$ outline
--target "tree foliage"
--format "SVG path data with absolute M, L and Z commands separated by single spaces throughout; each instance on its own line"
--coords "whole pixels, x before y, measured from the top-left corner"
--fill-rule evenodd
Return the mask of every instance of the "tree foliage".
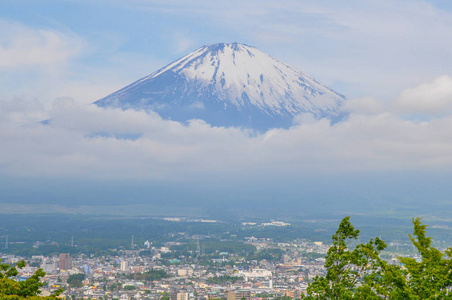
M 135 286 L 131 285 L 127 285 L 123 287 L 125 288 L 123 289 L 130 291 L 130 290 L 134 290 L 137 288 Z
M 264 260 L 270 261 L 277 262 L 281 260 L 284 253 L 284 251 L 278 248 L 272 248 L 268 249 L 264 249 L 259 251 L 256 251 L 254 254 L 247 257 L 247 260 L 261 260 L 266 259 Z
M 156 270 L 152 269 L 152 270 L 146 272 L 129 274 L 125 278 L 142 281 L 151 281 L 160 280 L 163 278 L 167 278 L 171 276 L 168 274 L 163 270 Z
M 378 298 L 380 295 L 385 296 L 384 282 L 381 275 L 385 265 L 384 261 L 380 259 L 379 254 L 382 250 L 386 248 L 386 244 L 380 239 L 371 240 L 366 244 L 358 244 L 353 250 L 349 249 L 348 244 L 359 237 L 359 230 L 355 228 L 349 221 L 350 217 L 345 217 L 340 224 L 338 229 L 332 237 L 333 246 L 329 248 L 325 258 L 325 266 L 327 272 L 325 277 L 316 276 L 307 289 L 307 299 L 329 299 Z
M 408 236 L 422 258 L 420 261 L 407 257 L 401 257 L 399 261 L 403 264 L 402 273 L 405 279 L 406 279 L 404 289 L 411 299 L 452 299 L 452 294 L 451 290 L 452 286 L 452 248 L 447 249 L 444 253 L 433 247 L 431 237 L 426 236 L 426 225 L 422 224 L 420 218 L 413 218 L 414 230 L 413 235 Z
M 82 287 L 83 285 L 83 281 L 85 280 L 86 276 L 85 274 L 79 273 L 80 274 L 75 274 L 69 275 L 68 280 L 67 278 L 67 283 L 68 283 L 70 287 Z
M 42 297 L 38 295 L 41 293 L 40 289 L 44 284 L 39 280 L 46 275 L 45 274 L 42 269 L 38 269 L 34 274 L 24 281 L 18 281 L 14 280 L 19 273 L 17 269 L 21 269 L 26 266 L 25 261 L 20 261 L 14 268 L 7 264 L 0 264 L 0 299 L 18 300 L 23 299 L 56 299 L 57 296 L 61 294 L 62 290 L 57 290 L 53 295 L 46 297 Z
M 409 236 L 411 241 L 421 256 L 420 261 L 407 257 L 399 257 L 400 264 L 392 265 L 380 258 L 380 252 L 386 248 L 385 242 L 377 237 L 365 244 L 361 243 L 350 249 L 349 245 L 351 241 L 358 239 L 360 233 L 349 221 L 350 217 L 345 217 L 340 224 L 338 229 L 332 237 L 333 244 L 329 249 L 326 255 L 325 267 L 327 271 L 324 277 L 316 276 L 307 288 L 307 293 L 301 297 L 307 299 L 411 299 L 415 300 L 426 299 L 452 299 L 452 247 L 443 253 L 432 246 L 432 238 L 426 236 L 426 225 L 422 225 L 420 217 L 412 220 L 414 227 L 413 236 Z

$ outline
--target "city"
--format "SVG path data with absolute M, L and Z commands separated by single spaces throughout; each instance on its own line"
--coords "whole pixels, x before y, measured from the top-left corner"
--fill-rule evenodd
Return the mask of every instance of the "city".
M 136 250 L 119 250 L 116 256 L 95 257 L 82 254 L 72 257 L 67 252 L 51 257 L 36 255 L 27 260 L 27 267 L 20 272 L 20 278 L 24 279 L 33 274 L 39 267 L 45 271 L 43 295 L 47 295 L 60 288 L 66 289 L 62 297 L 77 299 L 160 299 L 165 296 L 173 300 L 226 298 L 230 300 L 245 298 L 252 299 L 285 297 L 296 298 L 306 289 L 308 280 L 316 275 L 324 275 L 323 262 L 328 246 L 320 242 L 297 241 L 292 243 L 275 243 L 267 238 L 261 239 L 249 237 L 246 243 L 255 247 L 267 258 L 246 260 L 237 253 L 219 252 L 207 255 L 203 253 L 202 245 L 198 239 L 196 251 L 189 252 L 189 256 L 181 255 L 176 258 L 166 259 L 175 250 L 170 250 L 183 244 L 176 242 L 168 242 L 165 246 L 158 248 L 152 246 L 152 242 L 147 241 Z M 15 264 L 24 258 L 13 255 L 3 255 L 2 263 Z
M 288 231 L 295 225 L 284 221 L 247 221 L 237 224 L 242 231 L 253 229 L 261 233 L 260 237 L 251 236 L 237 237 L 238 231 L 232 232 L 232 225 L 227 226 L 221 234 L 195 234 L 179 231 L 178 225 L 186 227 L 195 224 L 201 226 L 199 231 L 212 230 L 213 226 L 218 225 L 218 220 L 198 218 L 168 217 L 151 220 L 154 226 L 162 222 L 174 229 L 166 233 L 164 239 L 157 240 L 138 238 L 130 235 L 130 244 L 126 246 L 122 245 L 99 252 L 84 251 L 72 237 L 67 246 L 53 241 L 11 242 L 1 257 L 3 263 L 13 265 L 22 260 L 26 260 L 27 266 L 20 270 L 16 280 L 22 281 L 27 279 L 41 267 L 46 274 L 43 281 L 42 295 L 47 296 L 60 289 L 65 291 L 59 296 L 66 299 L 159 299 L 166 300 L 225 299 L 229 300 L 244 299 L 297 299 L 306 292 L 309 283 L 317 276 L 326 276 L 325 257 L 331 244 L 302 238 L 281 240 L 274 232 L 266 237 L 262 237 L 262 230 Z M 418 258 L 406 243 L 391 242 L 388 249 L 382 256 L 391 264 L 399 264 L 397 257 L 403 255 Z M 24 247 L 31 247 L 34 255 L 26 256 L 11 253 L 24 253 Z M 71 254 L 67 252 L 58 253 L 58 249 L 70 250 Z M 99 239 L 99 244 L 105 244 L 107 239 Z M 41 251 L 48 255 L 36 255 Z M 50 253 L 46 247 L 53 247 Z M 105 232 L 100 232 L 101 235 L 106 236 Z

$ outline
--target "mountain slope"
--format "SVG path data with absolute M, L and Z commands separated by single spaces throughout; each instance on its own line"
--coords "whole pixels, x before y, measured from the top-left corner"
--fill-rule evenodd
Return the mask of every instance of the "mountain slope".
M 298 70 L 277 60 L 253 47 L 237 43 L 227 44 L 206 45 L 161 69 L 94 103 L 102 107 L 119 107 L 123 109 L 136 109 L 153 110 L 164 118 L 182 122 L 192 119 L 202 119 L 213 126 L 238 126 L 261 130 L 277 127 L 289 128 L 295 116 L 301 113 L 311 113 L 317 117 L 328 117 L 336 120 L 339 116 L 339 110 L 344 98 Z

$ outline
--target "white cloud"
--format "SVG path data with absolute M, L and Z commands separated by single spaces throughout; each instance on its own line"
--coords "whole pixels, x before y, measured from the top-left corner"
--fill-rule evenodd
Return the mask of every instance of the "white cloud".
M 403 112 L 414 113 L 419 113 L 429 115 L 439 115 L 450 114 L 452 111 L 452 77 L 445 75 L 435 79 L 433 82 L 422 84 L 414 88 L 408 89 L 401 93 L 399 97 L 396 99 L 394 104 L 395 108 Z
M 385 104 L 380 101 L 371 97 L 363 97 L 361 98 L 357 98 L 346 100 L 342 109 L 343 111 L 352 113 L 369 114 L 374 114 L 381 113 L 385 111 Z
M 186 55 L 188 50 L 190 51 L 195 50 L 191 48 L 198 46 L 198 47 L 201 45 L 196 45 L 193 39 L 188 32 L 178 32 L 173 34 L 173 42 L 175 50 L 173 51 L 177 54 L 181 54 Z
M 0 19 L 0 81 L 0 97 L 4 99 L 13 98 L 33 98 L 38 97 L 45 105 L 49 105 L 55 98 L 66 97 L 71 97 L 80 103 L 91 103 L 119 89 L 142 76 L 147 75 L 167 62 L 158 60 L 147 54 L 122 52 L 118 52 L 114 49 L 123 41 L 110 34 L 102 40 L 89 42 L 83 37 L 68 30 L 35 28 L 16 22 Z M 93 55 L 102 57 L 101 62 L 99 58 L 92 59 Z M 84 59 L 88 59 L 88 63 L 83 63 Z
M 172 180 L 229 174 L 234 177 L 259 176 L 270 172 L 276 176 L 305 173 L 336 173 L 358 171 L 452 170 L 452 114 L 422 122 L 405 120 L 390 112 L 381 112 L 377 101 L 369 98 L 366 105 L 354 104 L 355 109 L 346 121 L 332 125 L 326 120 L 304 120 L 288 130 L 276 129 L 263 134 L 256 134 L 235 128 L 212 127 L 201 120 L 195 120 L 184 126 L 176 122 L 162 120 L 158 115 L 135 111 L 124 111 L 117 109 L 101 109 L 92 105 L 78 105 L 69 99 L 60 99 L 49 110 L 35 102 L 0 101 L 1 123 L 0 139 L 2 143 L 0 150 L 0 162 L 2 173 L 11 176 L 62 176 L 92 178 L 123 178 L 150 179 L 160 178 Z M 53 121 L 47 126 L 32 121 L 46 115 Z
M 203 103 L 199 101 L 195 102 L 190 105 L 190 108 L 197 109 L 201 110 L 205 108 Z
M 4 21 L 0 21 L 0 27 L 2 34 L 0 37 L 0 68 L 12 68 L 34 66 L 44 66 L 47 68 L 56 67 L 66 63 L 75 56 L 79 55 L 83 47 L 83 40 L 76 35 L 71 33 L 64 33 L 52 30 L 36 29 L 24 26 L 18 23 Z

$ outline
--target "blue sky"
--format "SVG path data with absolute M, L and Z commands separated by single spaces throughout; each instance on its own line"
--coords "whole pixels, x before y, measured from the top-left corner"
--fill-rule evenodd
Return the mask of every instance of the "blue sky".
M 264 1 L 260 0 L 238 1 L 131 0 L 127 1 L 25 1 L 0 1 L 0 140 L 0 175 L 11 180 L 23 178 L 75 178 L 111 180 L 140 180 L 182 182 L 209 180 L 218 181 L 248 180 L 257 187 L 264 174 L 272 174 L 282 180 L 312 173 L 328 175 L 390 173 L 419 175 L 435 173 L 448 175 L 452 169 L 452 38 L 452 4 L 448 1 L 383 0 L 379 1 Z M 218 42 L 239 42 L 251 45 L 297 68 L 348 97 L 344 108 L 351 116 L 349 120 L 333 126 L 325 120 L 306 122 L 287 130 L 274 130 L 257 136 L 236 128 L 213 128 L 199 120 L 185 126 L 140 112 L 98 109 L 89 104 L 148 74 L 203 45 Z M 117 139 L 113 136 L 93 138 L 92 132 L 113 132 L 140 136 L 134 141 Z M 50 118 L 54 120 L 52 126 L 43 126 L 38 122 Z
M 45 88 L 45 97 L 71 97 L 84 102 L 95 100 L 205 44 L 220 42 L 240 42 L 255 46 L 277 58 L 296 67 L 349 97 L 373 96 L 388 100 L 406 89 L 448 73 L 452 64 L 449 59 L 451 18 L 451 5 L 445 1 L 324 1 L 192 1 L 138 1 L 5 1 L 0 4 L 0 16 L 2 32 L 17 32 L 14 37 L 3 37 L 2 44 L 5 49 L 16 40 L 18 44 L 22 35 L 25 40 L 28 34 L 41 35 L 45 32 L 57 34 L 60 45 L 50 45 L 50 41 L 42 37 L 32 46 L 49 47 L 47 51 L 64 52 L 64 57 L 54 63 L 58 65 L 58 70 L 53 66 L 52 75 L 46 74 L 49 81 L 54 81 L 53 75 L 58 71 L 58 82 L 60 89 Z M 1 86 L 3 93 L 9 96 L 18 94 L 34 97 L 32 87 L 42 85 L 42 72 L 47 72 L 45 66 L 36 62 L 22 65 L 20 70 L 8 69 L 6 73 L 21 75 L 24 81 L 5 84 Z M 85 84 L 90 93 L 80 93 L 80 87 Z

